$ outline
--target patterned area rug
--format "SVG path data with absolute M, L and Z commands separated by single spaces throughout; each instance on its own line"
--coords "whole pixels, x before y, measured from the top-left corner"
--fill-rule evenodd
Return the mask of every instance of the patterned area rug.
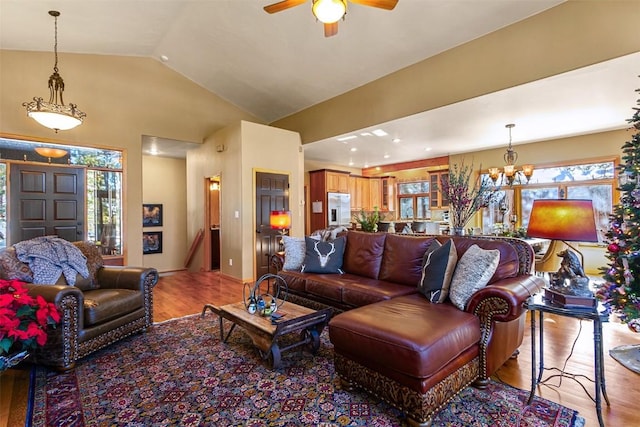
M 190 316 L 154 325 L 149 332 L 130 337 L 80 361 L 74 372 L 62 374 L 36 366 L 31 389 L 32 402 L 27 424 L 35 427 L 52 426 L 272 426 L 401 426 L 402 413 L 363 392 L 347 392 L 339 389 L 339 381 L 334 372 L 332 349 L 326 330 L 322 335 L 321 350 L 314 356 L 299 348 L 283 354 L 282 367 L 276 371 L 270 370 L 240 328 L 236 328 L 226 344 L 219 341 L 218 318 L 208 313 L 206 317 Z M 533 426 L 577 427 L 583 420 L 577 412 L 537 396 L 531 406 L 526 406 L 528 392 L 492 381 L 486 391 L 468 387 L 434 418 L 434 426 Z

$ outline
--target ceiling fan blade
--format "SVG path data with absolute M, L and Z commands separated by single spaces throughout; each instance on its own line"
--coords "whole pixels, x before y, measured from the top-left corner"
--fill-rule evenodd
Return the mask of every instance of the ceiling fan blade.
M 270 14 L 279 12 L 299 5 L 306 2 L 308 0 L 284 0 L 264 7 L 265 11 Z
M 328 24 L 324 24 L 324 33 L 325 37 L 330 37 L 336 35 L 338 32 L 338 22 Z
M 398 0 L 348 0 L 352 3 L 379 8 L 387 10 L 393 10 L 398 2 Z

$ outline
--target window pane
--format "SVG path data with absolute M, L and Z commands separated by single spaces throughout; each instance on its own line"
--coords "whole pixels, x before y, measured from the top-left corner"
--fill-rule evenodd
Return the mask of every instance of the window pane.
M 400 219 L 413 219 L 414 215 L 413 210 L 413 198 L 400 198 Z
M 612 211 L 613 200 L 612 189 L 612 185 L 603 184 L 599 185 L 567 186 L 568 199 L 588 199 L 592 200 L 596 218 L 596 226 L 600 242 L 604 241 L 604 234 L 609 226 L 609 215 Z
M 398 188 L 399 194 L 403 195 L 424 193 L 429 191 L 429 182 L 417 182 L 399 183 Z M 425 189 L 426 186 L 426 191 Z
M 546 187 L 542 188 L 521 188 L 521 199 L 522 219 L 521 223 L 524 228 L 528 227 L 528 223 L 533 202 L 536 199 L 558 199 L 559 190 L 558 187 Z
M 483 234 L 498 234 L 510 228 L 509 218 L 514 212 L 513 206 L 514 192 L 513 188 L 508 190 L 502 190 L 498 192 L 498 197 L 491 202 L 488 207 L 482 209 L 482 226 Z
M 603 179 L 614 179 L 614 162 L 605 162 L 603 163 L 597 163 L 557 167 L 537 169 L 534 169 L 534 173 L 530 183 L 553 183 L 566 182 L 585 181 Z
M 430 210 L 429 209 L 429 204 L 430 200 L 429 197 L 417 197 L 417 212 L 415 217 L 418 218 L 423 219 L 430 218 L 431 214 Z
M 88 239 L 94 241 L 101 246 L 103 255 L 113 255 L 122 253 L 121 241 L 122 237 L 122 201 L 121 197 L 122 185 L 122 173 L 105 171 L 89 170 L 87 174 L 87 221 Z

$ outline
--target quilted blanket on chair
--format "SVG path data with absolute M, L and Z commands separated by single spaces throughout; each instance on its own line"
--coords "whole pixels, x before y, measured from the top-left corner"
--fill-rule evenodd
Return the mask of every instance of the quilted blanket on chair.
M 85 278 L 89 276 L 86 258 L 79 249 L 70 242 L 55 236 L 43 236 L 20 242 L 15 244 L 16 255 L 20 261 L 28 264 L 34 275 L 33 283 L 40 284 L 55 284 L 63 273 L 66 280 L 69 285 L 75 285 L 76 277 L 78 273 Z

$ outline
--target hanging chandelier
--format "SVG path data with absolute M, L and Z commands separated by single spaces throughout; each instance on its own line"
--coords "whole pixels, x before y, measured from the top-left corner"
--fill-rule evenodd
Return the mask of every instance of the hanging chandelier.
M 26 107 L 28 116 L 32 118 L 45 127 L 55 130 L 56 134 L 59 130 L 69 130 L 81 124 L 86 116 L 84 112 L 78 110 L 76 105 L 72 103 L 65 105 L 63 100 L 64 82 L 58 71 L 57 32 L 57 19 L 61 12 L 52 10 L 47 13 L 54 17 L 55 37 L 54 47 L 55 59 L 53 70 L 53 74 L 49 77 L 48 84 L 50 95 L 49 101 L 45 102 L 42 97 L 34 97 L 32 101 L 21 104 Z
M 509 142 L 507 150 L 503 157 L 505 164 L 502 171 L 497 167 L 492 167 L 488 169 L 490 178 L 491 178 L 495 185 L 499 181 L 502 183 L 506 182 L 507 185 L 511 186 L 515 183 L 522 183 L 521 175 L 523 176 L 527 184 L 533 174 L 534 168 L 533 164 L 527 164 L 523 165 L 521 170 L 517 170 L 516 163 L 519 155 L 512 149 L 512 136 L 511 131 L 515 124 L 507 124 L 505 127 L 509 129 Z

